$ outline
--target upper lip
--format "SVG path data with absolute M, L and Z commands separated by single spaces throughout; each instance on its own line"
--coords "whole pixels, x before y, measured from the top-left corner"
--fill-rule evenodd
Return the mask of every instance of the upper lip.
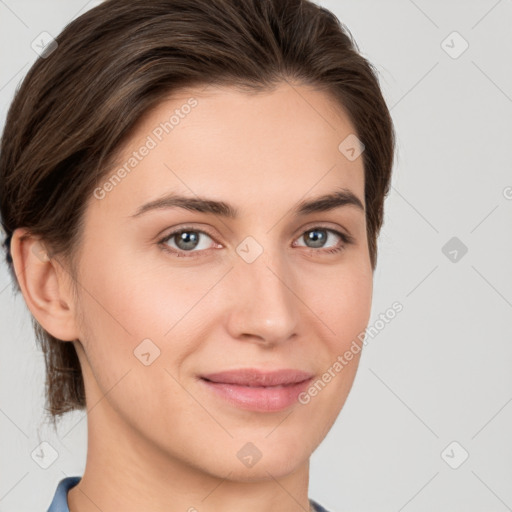
M 206 379 L 213 382 L 249 386 L 273 386 L 295 384 L 309 379 L 314 375 L 308 372 L 294 369 L 282 369 L 271 371 L 267 371 L 254 368 L 243 368 L 201 375 L 201 378 Z

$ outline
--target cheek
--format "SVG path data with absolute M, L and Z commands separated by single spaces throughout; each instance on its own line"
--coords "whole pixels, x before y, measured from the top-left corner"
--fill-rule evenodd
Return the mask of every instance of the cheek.
M 315 385 L 311 397 L 304 397 L 311 400 L 317 414 L 325 420 L 325 428 L 329 429 L 343 406 L 353 384 L 363 349 L 364 332 L 367 326 L 371 312 L 373 282 L 371 271 L 367 271 L 364 266 L 348 266 L 344 268 L 340 267 L 339 272 L 331 273 L 331 278 L 325 281 L 324 293 L 313 295 L 318 297 L 318 316 L 321 320 L 319 326 L 324 344 L 319 350 L 322 355 L 320 382 Z
M 333 340 L 330 350 L 338 350 L 346 344 L 350 344 L 352 340 L 366 328 L 370 317 L 373 291 L 373 275 L 369 266 L 362 264 L 351 265 L 347 264 L 331 268 L 327 271 L 323 270 L 313 275 L 308 276 L 303 293 L 307 299 L 306 303 L 316 315 L 326 334 L 326 339 Z
M 314 411 L 315 416 L 321 419 L 322 429 L 315 433 L 318 437 L 318 443 L 325 436 L 336 419 L 346 400 L 353 385 L 363 348 L 364 333 L 371 314 L 373 279 L 371 269 L 364 265 L 340 266 L 337 272 L 331 272 L 329 279 L 324 280 L 322 289 L 323 293 L 319 293 L 318 280 L 314 290 L 310 289 L 307 296 L 315 303 L 311 308 L 318 317 L 317 332 L 324 342 L 317 352 L 317 357 L 323 361 L 319 368 L 321 373 L 304 396 L 305 410 Z
M 169 352 L 177 366 L 194 348 L 194 338 L 189 320 L 193 318 L 193 329 L 202 329 L 202 323 L 195 310 L 208 289 L 220 278 L 216 273 L 201 274 L 190 269 L 171 269 L 160 261 L 154 264 L 119 254 L 108 256 L 104 253 L 103 258 L 91 256 L 81 279 L 86 290 L 82 293 L 81 306 L 84 315 L 83 344 L 91 361 L 101 369 L 107 360 L 118 375 L 132 366 L 138 367 L 141 363 L 137 358 L 138 346 L 149 348 L 157 366 L 169 363 Z
M 371 312 L 373 283 L 371 275 L 364 273 L 353 273 L 340 280 L 338 284 L 338 293 L 334 293 L 333 300 L 337 302 L 338 315 L 335 319 L 337 330 L 349 334 L 351 338 L 366 328 Z
M 193 291 L 185 291 L 180 280 L 176 281 L 169 274 L 166 279 L 156 279 L 154 272 L 147 268 L 140 271 L 135 267 L 112 266 L 105 259 L 101 265 L 99 261 L 89 264 L 88 269 L 98 269 L 97 273 L 89 270 L 83 278 L 84 288 L 80 302 L 84 320 L 81 340 L 90 370 L 89 389 L 93 403 L 99 401 L 103 395 L 108 394 L 107 402 L 124 417 L 143 428 L 146 414 L 151 414 L 160 409 L 166 413 L 165 418 L 174 418 L 175 408 L 191 409 L 191 403 L 180 387 L 165 370 L 169 368 L 172 375 L 179 379 L 179 365 L 193 349 L 193 335 L 188 340 L 181 329 L 180 319 L 185 316 L 195 297 Z M 168 403 L 170 409 L 166 410 L 162 403 Z
M 112 254 L 102 258 L 92 257 L 87 264 L 85 280 L 87 291 L 85 298 L 88 309 L 89 318 L 99 317 L 107 331 L 118 330 L 120 336 L 135 338 L 146 337 L 151 334 L 161 336 L 168 330 L 175 321 L 187 302 L 187 296 L 192 292 L 186 285 L 186 277 L 179 273 L 170 271 L 165 272 L 160 262 L 156 267 L 149 257 L 147 261 L 124 254 Z

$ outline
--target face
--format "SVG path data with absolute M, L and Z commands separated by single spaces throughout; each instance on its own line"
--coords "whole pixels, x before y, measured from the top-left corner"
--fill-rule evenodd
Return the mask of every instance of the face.
M 79 255 L 79 282 L 80 342 L 75 341 L 84 373 L 88 405 L 99 404 L 89 412 L 90 436 L 102 435 L 118 442 L 129 440 L 141 457 L 151 457 L 154 463 L 173 461 L 216 476 L 242 480 L 284 476 L 304 464 L 332 426 L 350 391 L 361 352 L 353 350 L 351 360 L 344 356 L 367 326 L 370 314 L 373 278 L 366 235 L 363 157 L 348 159 L 338 146 L 355 131 L 342 109 L 327 94 L 307 87 L 284 84 L 269 92 L 248 95 L 230 88 L 191 89 L 173 96 L 145 116 L 123 151 L 116 168 L 101 181 L 86 209 L 84 235 Z M 312 378 L 304 384 L 279 389 L 207 383 L 203 376 L 218 372 L 249 368 L 267 372 L 284 369 L 300 370 Z M 155 209 L 143 206 L 162 198 L 173 199 Z M 315 202 L 319 197 L 338 194 L 334 203 Z M 356 199 L 340 202 L 340 191 Z M 250 467 L 247 455 L 259 460 Z

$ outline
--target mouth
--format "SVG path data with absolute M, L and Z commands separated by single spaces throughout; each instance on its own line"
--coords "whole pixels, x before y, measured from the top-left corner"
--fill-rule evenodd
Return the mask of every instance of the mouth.
M 271 412 L 285 409 L 297 402 L 297 397 L 309 384 L 313 378 L 313 374 L 298 370 L 288 369 L 269 372 L 256 369 L 240 369 L 200 376 L 200 379 L 215 395 L 231 405 L 240 408 L 260 412 Z
M 283 369 L 268 371 L 255 368 L 242 368 L 203 375 L 200 377 L 213 383 L 231 384 L 252 387 L 273 387 L 297 384 L 311 378 L 313 374 L 305 371 L 293 369 Z

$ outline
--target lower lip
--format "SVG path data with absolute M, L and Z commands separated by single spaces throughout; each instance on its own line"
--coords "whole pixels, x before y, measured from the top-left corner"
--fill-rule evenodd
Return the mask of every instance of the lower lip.
M 264 387 L 252 387 L 232 384 L 220 383 L 216 383 L 202 379 L 200 380 L 218 395 L 236 407 L 261 412 L 269 412 L 282 410 L 287 408 L 297 402 L 299 394 L 306 389 L 313 378 L 298 383 L 279 387 L 274 386 Z

